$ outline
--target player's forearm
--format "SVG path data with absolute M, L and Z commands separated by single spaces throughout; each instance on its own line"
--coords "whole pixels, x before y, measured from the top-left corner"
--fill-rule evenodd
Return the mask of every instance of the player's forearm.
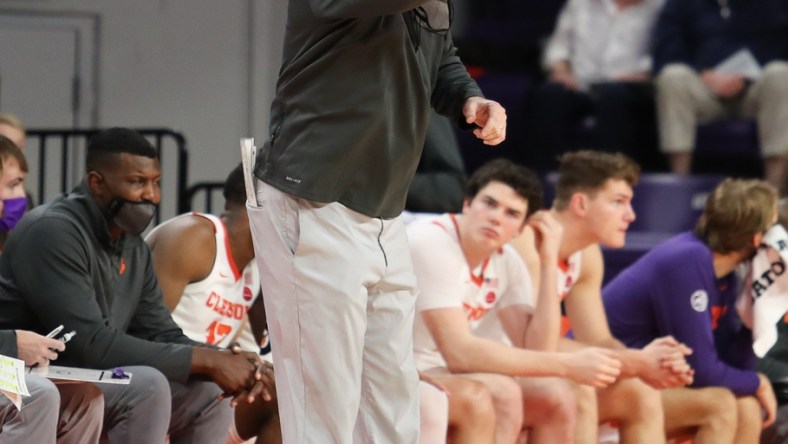
M 645 352 L 635 349 L 629 349 L 621 346 L 619 347 L 607 347 L 609 348 L 619 350 L 619 357 L 622 364 L 621 371 L 621 378 L 636 377 L 645 373 L 652 364 Z
M 560 302 L 555 284 L 557 278 L 556 273 L 556 268 L 552 266 L 541 266 L 539 276 L 539 293 L 535 309 L 525 337 L 525 347 L 534 350 L 553 351 L 557 350 L 560 333 Z M 558 261 L 548 262 L 553 263 Z
M 493 341 L 477 338 L 473 340 L 458 346 L 452 351 L 443 353 L 448 369 L 453 373 L 496 373 L 514 376 L 563 376 L 566 371 L 566 366 L 561 353 L 535 351 L 516 348 Z

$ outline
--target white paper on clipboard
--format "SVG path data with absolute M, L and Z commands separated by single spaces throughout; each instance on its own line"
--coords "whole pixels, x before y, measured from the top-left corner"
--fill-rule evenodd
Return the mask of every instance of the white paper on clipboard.
M 49 365 L 51 366 L 29 368 L 29 373 L 55 380 L 80 381 L 117 384 L 129 384 L 133 374 L 128 372 L 123 372 L 124 378 L 119 378 L 113 377 L 113 370 L 101 370 Z
M 21 410 L 23 396 L 29 396 L 29 392 L 27 388 L 24 375 L 25 371 L 24 361 L 14 358 L 0 355 L 0 392 L 1 396 L 6 396 L 14 405 L 19 410 Z
M 244 181 L 247 199 L 247 203 L 252 206 L 257 206 L 256 190 L 255 183 L 254 169 L 257 151 L 253 138 L 241 138 L 240 142 L 242 165 L 244 176 Z

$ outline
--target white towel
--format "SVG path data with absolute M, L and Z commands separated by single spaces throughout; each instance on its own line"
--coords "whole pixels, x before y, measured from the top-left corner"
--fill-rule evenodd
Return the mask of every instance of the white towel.
M 777 323 L 788 311 L 788 273 L 786 273 L 786 264 L 788 264 L 788 233 L 783 226 L 778 224 L 771 227 L 764 236 L 761 246 L 751 261 L 742 291 L 736 303 L 737 312 L 745 325 L 753 331 L 753 350 L 758 357 L 762 357 L 770 350 L 777 340 Z

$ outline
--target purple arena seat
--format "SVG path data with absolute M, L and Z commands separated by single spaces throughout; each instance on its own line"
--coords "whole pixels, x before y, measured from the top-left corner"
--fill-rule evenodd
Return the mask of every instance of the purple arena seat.
M 716 121 L 698 126 L 695 150 L 693 157 L 693 173 L 713 173 L 736 177 L 762 177 L 763 169 L 756 123 L 752 120 L 738 119 Z
M 641 174 L 639 182 L 634 188 L 633 207 L 636 214 L 636 219 L 630 226 L 630 232 L 649 232 L 676 233 L 693 229 L 696 221 L 703 210 L 707 195 L 724 177 L 717 175 L 700 175 L 682 176 L 666 173 Z

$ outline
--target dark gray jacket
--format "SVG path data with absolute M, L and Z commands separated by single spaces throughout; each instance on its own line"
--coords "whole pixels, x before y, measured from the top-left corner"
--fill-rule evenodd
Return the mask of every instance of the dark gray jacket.
M 403 209 L 408 188 L 418 163 L 432 105 L 439 113 L 460 121 L 466 98 L 482 95 L 458 58 L 449 33 L 434 33 L 413 24 L 413 13 L 407 12 L 429 1 L 421 0 L 290 0 L 282 65 L 271 110 L 270 136 L 258 155 L 256 174 L 260 179 L 283 191 L 317 202 L 339 202 L 370 217 L 395 218 Z
M 16 334 L 14 330 L 0 330 L 0 355 L 16 358 L 18 355 L 18 349 L 17 345 Z
M 171 380 L 186 381 L 190 371 L 192 346 L 197 344 L 186 337 L 172 319 L 164 303 L 152 265 L 149 248 L 139 236 L 123 236 L 117 241 L 111 241 L 105 218 L 84 186 L 78 186 L 70 193 L 60 197 L 50 204 L 40 206 L 28 213 L 11 233 L 0 259 L 0 329 L 23 329 L 45 334 L 60 324 L 64 325 L 64 332 L 75 330 L 77 334 L 57 360 L 58 364 L 102 369 L 132 365 L 144 365 L 156 368 Z

